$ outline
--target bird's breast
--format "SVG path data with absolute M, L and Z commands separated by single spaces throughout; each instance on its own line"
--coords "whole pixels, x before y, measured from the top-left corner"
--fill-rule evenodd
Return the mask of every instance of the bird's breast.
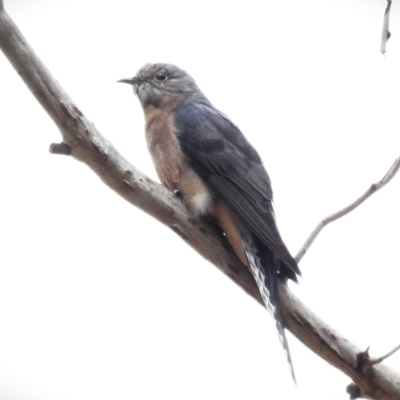
M 212 193 L 208 186 L 193 168 L 191 164 L 182 151 L 180 145 L 179 140 L 176 134 L 173 118 L 173 114 L 168 110 L 152 107 L 146 107 L 145 111 L 146 125 L 146 139 L 149 151 L 151 155 L 158 175 L 162 183 L 171 190 L 176 190 L 180 192 L 186 205 L 191 213 L 195 216 L 206 215 L 211 213 L 214 205 L 214 201 Z

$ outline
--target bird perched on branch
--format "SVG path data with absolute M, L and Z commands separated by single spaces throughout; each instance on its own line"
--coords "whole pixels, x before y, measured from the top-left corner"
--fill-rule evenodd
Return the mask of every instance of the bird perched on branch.
M 287 278 L 297 281 L 297 276 L 300 272 L 296 262 L 288 251 L 277 229 L 272 202 L 273 198 L 270 179 L 257 152 L 240 131 L 226 116 L 215 108 L 200 90 L 192 77 L 183 70 L 172 64 L 146 64 L 132 79 L 123 79 L 118 82 L 131 84 L 142 105 L 144 111 L 147 144 L 161 182 L 171 190 L 179 192 L 190 213 L 196 217 L 207 216 L 213 218 L 220 226 L 238 257 L 250 270 L 256 282 L 265 305 L 273 317 L 294 380 L 295 378 L 293 367 L 280 311 L 278 285 L 279 278 Z

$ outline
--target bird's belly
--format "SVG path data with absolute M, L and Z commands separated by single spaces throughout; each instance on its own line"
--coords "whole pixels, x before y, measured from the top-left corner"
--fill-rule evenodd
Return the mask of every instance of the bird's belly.
M 206 215 L 211 213 L 214 205 L 213 196 L 211 191 L 208 186 L 203 180 L 195 171 L 181 150 L 178 138 L 175 134 L 173 122 L 169 114 L 162 110 L 158 109 L 147 110 L 146 119 L 146 136 L 148 147 L 152 157 L 158 175 L 162 183 L 170 189 L 179 191 L 187 207 L 193 216 L 199 216 Z
M 214 197 L 208 186 L 198 174 L 194 171 L 192 166 L 185 160 L 180 167 L 180 180 L 178 186 L 178 190 L 181 192 L 183 199 L 189 210 L 194 216 L 202 216 L 210 214 L 214 207 Z

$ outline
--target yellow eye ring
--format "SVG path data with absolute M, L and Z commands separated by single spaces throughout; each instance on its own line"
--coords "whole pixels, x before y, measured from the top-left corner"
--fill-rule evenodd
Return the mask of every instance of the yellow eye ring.
M 165 71 L 161 70 L 162 71 L 158 71 L 154 74 L 153 78 L 156 82 L 161 83 L 165 82 L 168 78 L 167 73 Z

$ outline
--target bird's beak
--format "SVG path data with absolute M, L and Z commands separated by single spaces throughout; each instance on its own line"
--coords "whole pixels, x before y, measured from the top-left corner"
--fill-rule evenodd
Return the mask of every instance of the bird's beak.
M 122 83 L 126 83 L 132 85 L 137 85 L 135 84 L 139 83 L 138 79 L 135 77 L 131 78 L 127 78 L 119 80 L 116 82 Z

